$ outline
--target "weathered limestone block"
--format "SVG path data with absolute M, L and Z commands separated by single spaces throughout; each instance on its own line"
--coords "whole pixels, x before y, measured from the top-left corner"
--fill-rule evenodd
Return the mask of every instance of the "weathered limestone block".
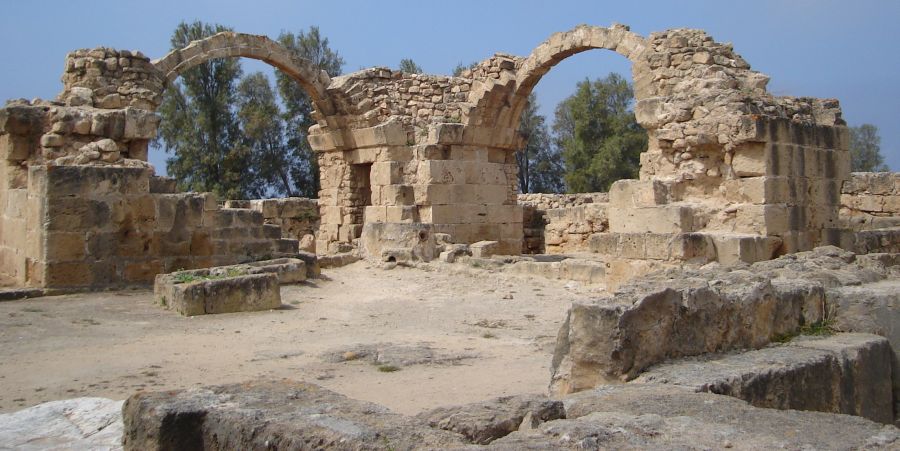
M 658 207 L 619 209 L 610 213 L 609 222 L 610 231 L 614 233 L 658 233 L 663 234 L 692 232 L 694 227 L 693 220 L 693 212 L 691 207 L 686 205 L 667 205 Z
M 620 180 L 615 182 L 610 186 L 609 195 L 609 201 L 610 207 L 618 209 L 623 208 L 628 208 L 651 207 L 667 204 L 678 200 L 678 196 L 674 187 L 661 181 L 655 180 Z
M 715 233 L 710 235 L 715 247 L 715 253 L 717 261 L 723 264 L 729 265 L 741 262 L 748 263 L 753 263 L 771 259 L 774 255 L 781 243 L 781 239 L 777 237 L 771 236 L 728 234 Z
M 893 448 L 900 442 L 898 429 L 857 417 L 816 412 L 783 411 L 753 407 L 745 402 L 731 397 L 706 393 L 693 393 L 690 389 L 668 385 L 625 384 L 608 386 L 567 397 L 564 401 L 567 419 L 547 422 L 535 429 L 515 432 L 490 444 L 499 449 L 823 449 Z
M 384 250 L 390 250 L 407 249 L 411 259 L 423 261 L 431 261 L 436 255 L 433 227 L 429 224 L 385 222 L 386 223 L 366 223 L 363 227 L 362 235 L 360 239 L 360 248 L 364 258 L 380 261 L 384 256 Z
M 745 400 L 754 406 L 784 410 L 808 410 L 861 416 L 877 422 L 891 424 L 894 420 L 891 381 L 893 352 L 887 339 L 879 336 L 864 334 L 840 334 L 820 339 L 801 337 L 786 344 L 748 352 L 680 360 L 655 366 L 639 376 L 631 383 L 663 383 L 689 387 L 699 392 L 707 392 L 731 396 Z
M 557 393 L 569 393 L 593 387 L 599 384 L 631 380 L 649 366 L 667 359 L 744 348 L 760 348 L 775 338 L 793 333 L 802 325 L 823 321 L 830 307 L 823 295 L 825 289 L 882 280 L 891 270 L 884 265 L 874 264 L 868 259 L 857 261 L 854 255 L 833 247 L 823 247 L 811 252 L 788 255 L 775 260 L 756 263 L 748 268 L 705 268 L 701 271 L 681 269 L 655 273 L 622 287 L 612 295 L 573 303 L 560 330 L 552 364 L 551 390 Z
M 288 284 L 301 282 L 307 279 L 309 273 L 306 261 L 298 258 L 282 258 L 278 259 L 259 261 L 233 266 L 237 270 L 244 271 L 248 274 L 252 274 L 273 273 L 277 275 L 280 284 Z M 210 268 L 211 272 L 215 273 L 215 268 Z
M 529 429 L 548 421 L 565 418 L 563 403 L 549 399 L 545 396 L 535 395 L 519 395 L 517 396 L 506 396 L 483 402 L 458 406 L 442 407 L 420 413 L 415 417 L 434 428 L 455 432 L 464 435 L 471 443 L 486 445 L 523 427 Z
M 153 290 L 157 300 L 165 308 L 174 310 L 185 316 L 267 310 L 280 307 L 281 303 L 278 275 L 271 272 L 248 274 L 237 269 L 228 272 L 226 267 L 220 267 L 226 271 L 220 275 L 211 269 L 186 271 L 157 275 Z
M 104 398 L 92 397 L 77 398 L 47 402 L 12 413 L 0 414 L 0 443 L 9 449 L 32 450 L 52 448 L 61 449 L 118 449 L 121 445 L 123 427 L 121 414 L 123 402 Z
M 130 397 L 123 407 L 124 432 L 123 449 L 145 451 L 179 449 L 295 449 L 318 448 L 386 450 L 391 449 L 447 448 L 463 446 L 465 442 L 461 435 L 431 428 L 418 421 L 391 412 L 386 408 L 370 403 L 353 400 L 311 384 L 283 380 L 255 382 L 158 393 L 141 392 Z
M 900 428 L 900 282 L 894 279 L 856 286 L 848 286 L 829 289 L 826 294 L 836 328 L 843 331 L 848 331 L 877 334 L 887 338 L 893 351 L 892 364 L 892 377 L 895 423 Z M 896 263 L 894 268 L 900 268 Z
M 473 257 L 482 258 L 487 258 L 497 254 L 499 243 L 496 241 L 489 241 L 485 240 L 476 242 L 469 245 L 469 250 Z
M 739 348 L 757 348 L 766 344 L 775 336 L 792 332 L 801 322 L 800 305 L 783 305 L 776 298 L 775 290 L 768 280 L 758 279 L 739 284 L 734 280 L 712 281 L 684 279 L 670 281 L 667 288 L 629 285 L 615 295 L 590 302 L 574 302 L 559 333 L 553 360 L 552 392 L 561 394 L 579 391 L 601 384 L 633 379 L 648 366 L 667 358 Z

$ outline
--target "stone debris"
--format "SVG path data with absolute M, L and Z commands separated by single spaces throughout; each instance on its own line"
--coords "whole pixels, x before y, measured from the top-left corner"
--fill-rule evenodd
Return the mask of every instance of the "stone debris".
M 540 395 L 519 395 L 502 397 L 479 403 L 433 409 L 416 415 L 416 418 L 435 428 L 456 432 L 465 436 L 467 440 L 475 444 L 487 444 L 520 429 L 532 429 L 548 421 L 565 418 L 565 413 L 562 401 L 555 401 Z
M 467 359 L 476 358 L 478 354 L 470 353 L 450 353 L 434 348 L 427 343 L 423 343 L 415 345 L 398 345 L 390 343 L 380 343 L 368 345 L 360 345 L 328 352 L 323 355 L 323 359 L 328 362 L 335 363 L 358 361 L 376 365 L 387 365 L 401 368 L 416 365 L 453 365 Z

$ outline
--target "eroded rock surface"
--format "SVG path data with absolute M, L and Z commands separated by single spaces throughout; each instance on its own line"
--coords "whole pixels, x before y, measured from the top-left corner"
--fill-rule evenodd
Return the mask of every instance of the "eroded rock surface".
M 631 380 L 651 365 L 668 359 L 736 349 L 756 349 L 766 345 L 775 338 L 795 333 L 801 325 L 822 322 L 830 310 L 826 289 L 877 282 L 894 273 L 895 259 L 869 256 L 858 258 L 852 253 L 829 246 L 812 251 L 784 256 L 775 260 L 725 268 L 713 264 L 699 269 L 676 269 L 659 272 L 629 283 L 613 294 L 587 301 L 574 302 L 558 335 L 552 366 L 551 390 L 559 394 L 572 393 L 605 383 Z
M 789 343 L 749 352 L 672 362 L 653 367 L 636 379 L 633 383 L 665 383 L 688 387 L 697 391 L 728 395 L 745 400 L 757 407 L 819 411 L 857 415 L 890 425 L 893 421 L 893 411 L 890 376 L 892 351 L 888 341 L 880 336 L 865 334 L 839 334 L 821 339 L 801 337 Z
M 756 408 L 738 399 L 705 393 L 693 393 L 690 389 L 672 386 L 644 384 L 626 384 L 605 387 L 572 395 L 565 402 L 568 419 L 544 423 L 534 430 L 515 432 L 491 444 L 498 449 L 739 449 L 813 449 L 832 450 L 855 449 L 888 449 L 900 443 L 900 435 L 895 427 L 876 423 L 857 417 L 811 412 L 785 411 Z
M 311 384 L 287 381 L 264 381 L 170 392 L 138 393 L 128 399 L 123 409 L 125 431 L 123 441 L 125 450 L 213 449 L 407 449 L 456 447 L 465 443 L 461 435 L 430 428 L 410 418 L 393 413 L 381 406 L 351 399 Z
M 90 397 L 48 402 L 13 413 L 0 415 L 0 449 L 14 449 L 23 451 L 38 450 L 114 450 L 121 449 L 121 439 L 123 428 L 121 415 L 122 401 Z
M 563 403 L 540 395 L 521 395 L 503 397 L 484 402 L 459 406 L 437 408 L 420 414 L 416 418 L 426 422 L 429 426 L 462 434 L 470 441 L 477 444 L 486 444 L 520 429 L 531 429 L 547 421 L 565 418 Z

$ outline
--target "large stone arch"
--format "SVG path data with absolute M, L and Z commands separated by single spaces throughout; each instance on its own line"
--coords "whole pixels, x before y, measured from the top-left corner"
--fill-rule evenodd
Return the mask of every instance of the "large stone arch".
M 610 27 L 604 27 L 581 25 L 569 31 L 555 33 L 533 50 L 528 57 L 517 64 L 514 88 L 505 102 L 492 102 L 501 107 L 493 112 L 496 116 L 496 124 L 502 127 L 516 129 L 521 114 L 525 107 L 529 95 L 542 77 L 561 61 L 575 54 L 594 49 L 604 49 L 611 50 L 629 59 L 632 63 L 633 73 L 638 74 L 642 69 L 643 60 L 641 58 L 648 46 L 645 38 L 630 31 L 626 26 L 616 24 Z M 635 76 L 635 93 L 638 100 L 649 96 L 649 87 Z
M 331 80 L 327 73 L 319 69 L 308 60 L 297 58 L 285 47 L 265 36 L 231 32 L 221 32 L 207 38 L 191 42 L 187 47 L 173 51 L 152 63 L 165 77 L 167 82 L 172 83 L 182 72 L 213 59 L 233 57 L 244 57 L 262 61 L 280 70 L 299 83 L 310 97 L 315 107 L 321 114 L 326 115 L 333 113 L 334 108 L 325 91 Z

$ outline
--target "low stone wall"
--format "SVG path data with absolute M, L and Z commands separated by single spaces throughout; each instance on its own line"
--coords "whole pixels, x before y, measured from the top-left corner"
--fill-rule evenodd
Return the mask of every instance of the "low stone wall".
M 307 235 L 314 235 L 320 224 L 320 219 L 317 200 L 297 197 L 283 198 L 248 200 L 229 200 L 225 202 L 225 208 L 244 208 L 253 210 L 261 213 L 265 223 L 279 225 L 282 230 L 282 237 L 301 240 Z
M 156 274 L 182 269 L 197 268 L 259 260 L 297 252 L 297 241 L 283 239 L 278 225 L 264 225 L 260 212 L 241 209 L 221 209 L 211 193 L 158 193 L 151 190 L 152 170 L 139 168 L 84 166 L 35 166 L 30 169 L 29 182 L 35 196 L 43 202 L 38 216 L 42 222 L 41 239 L 28 242 L 42 244 L 38 256 L 30 264 L 30 285 L 50 287 L 102 287 L 135 283 L 151 283 Z
M 609 202 L 609 194 L 601 192 L 599 193 L 584 193 L 566 194 L 544 193 L 534 193 L 518 194 L 517 199 L 519 204 L 529 204 L 540 210 L 544 210 L 560 208 L 566 208 L 595 203 L 605 203 Z
M 843 227 L 856 231 L 877 229 L 900 226 L 900 172 L 853 172 L 849 180 L 845 181 L 842 187 L 840 216 Z
M 523 223 L 524 231 L 523 254 L 585 252 L 589 251 L 588 240 L 591 234 L 608 231 L 609 225 L 607 212 L 608 200 L 608 193 L 552 194 L 533 193 L 535 194 L 519 194 L 518 200 L 523 209 Z

